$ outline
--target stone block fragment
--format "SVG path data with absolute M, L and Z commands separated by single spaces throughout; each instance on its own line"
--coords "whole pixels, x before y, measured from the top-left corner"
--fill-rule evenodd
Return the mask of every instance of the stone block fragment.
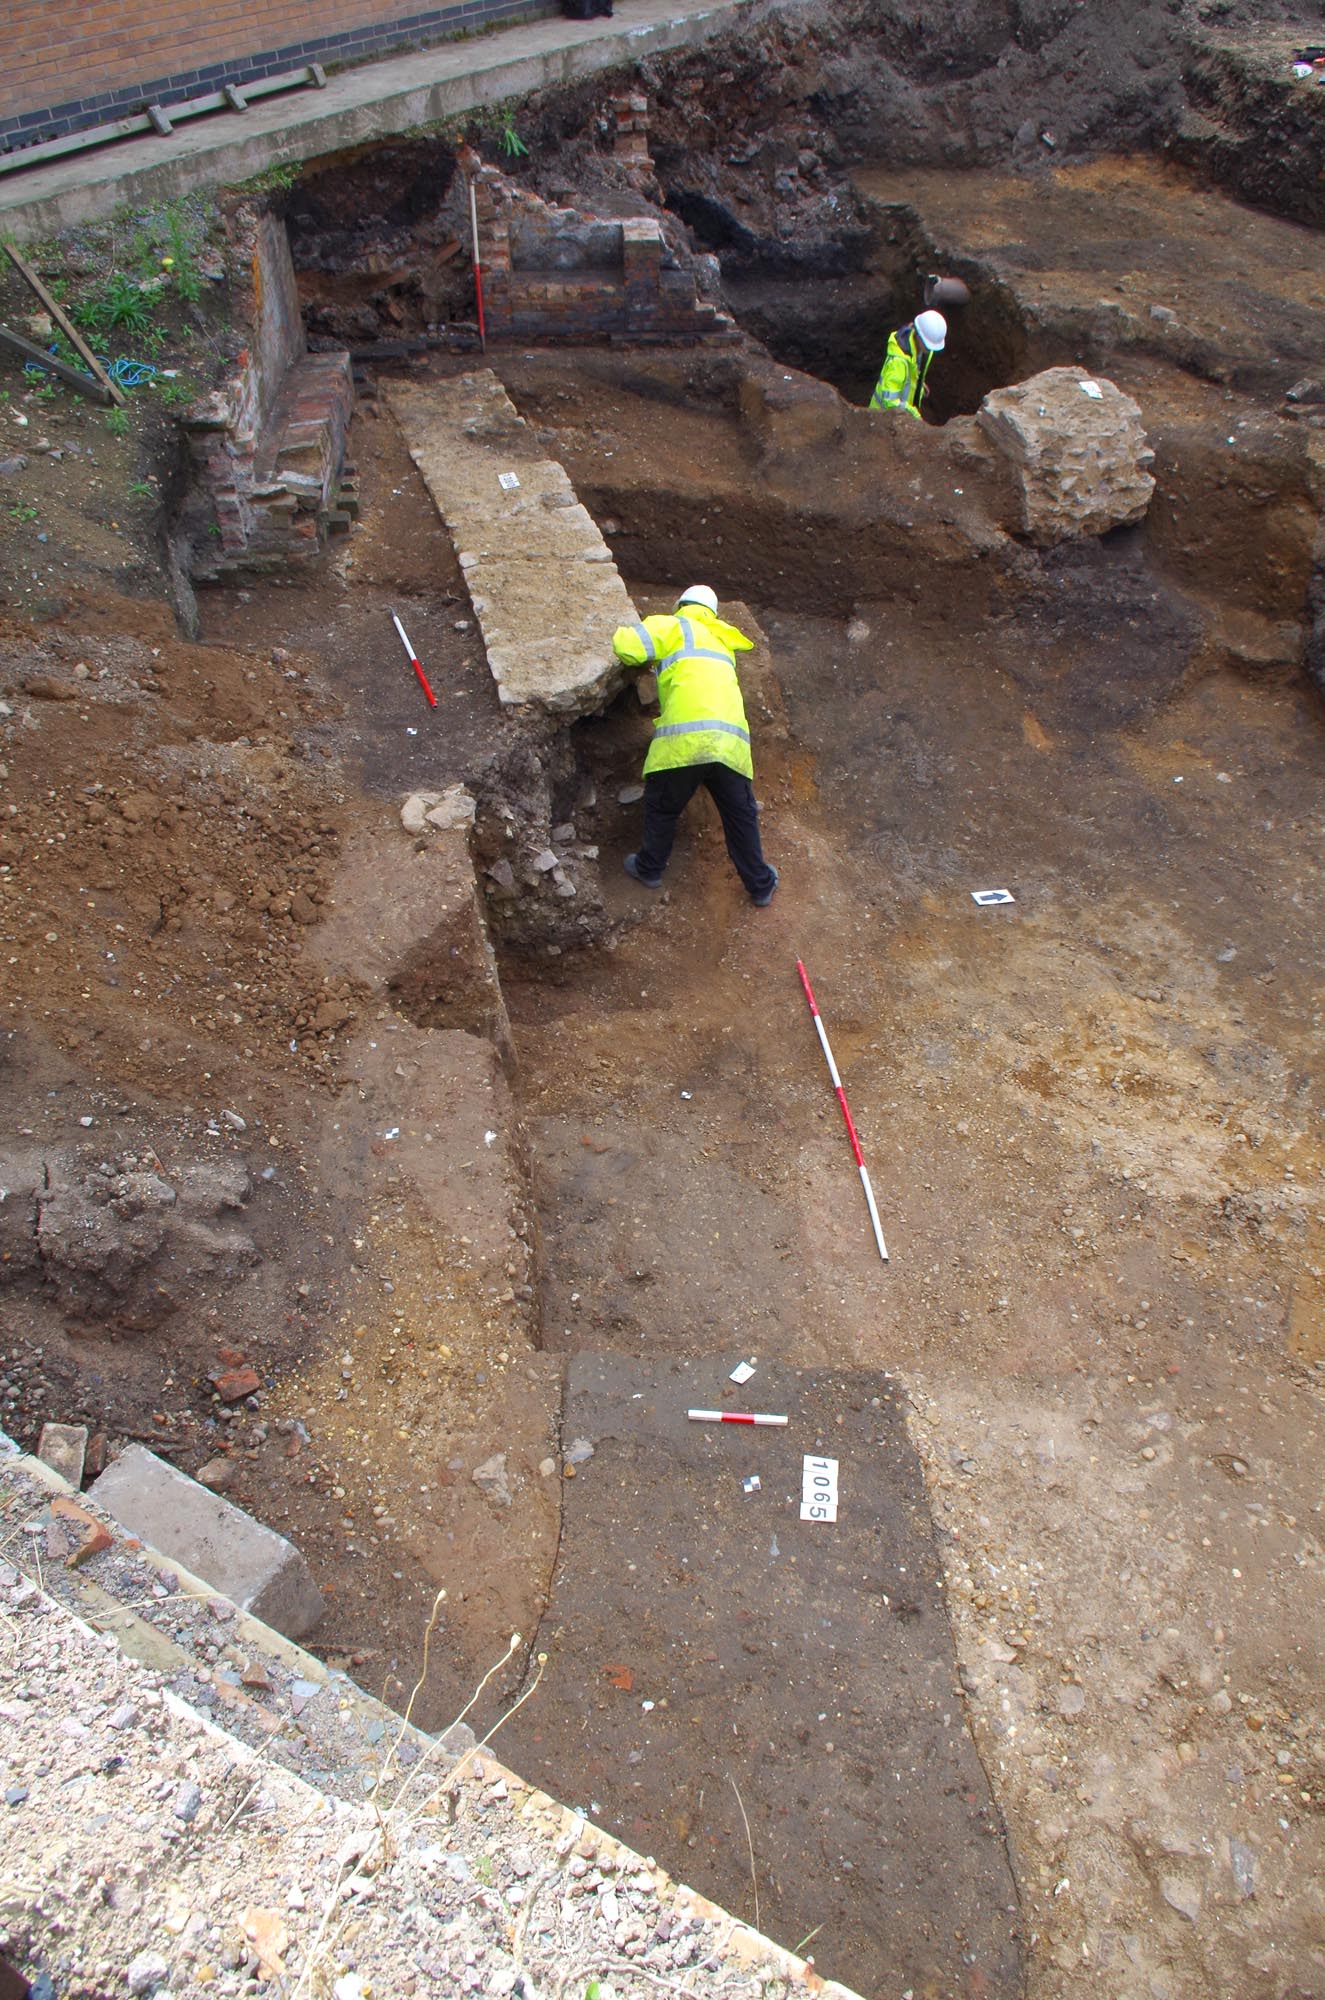
M 1019 482 L 1020 530 L 1037 545 L 1046 546 L 1140 522 L 1147 510 L 1156 483 L 1148 469 L 1153 461 L 1137 404 L 1112 383 L 1074 366 L 1054 368 L 986 396 L 976 416 L 981 429 L 1009 460 Z
M 404 829 L 409 835 L 419 835 L 423 831 L 427 814 L 439 801 L 441 794 L 433 792 L 419 791 L 408 796 L 401 806 L 401 822 Z
M 476 807 L 474 798 L 464 786 L 458 784 L 447 788 L 433 806 L 425 814 L 426 823 L 437 830 L 446 831 L 456 828 L 468 828 L 474 824 Z
M 302 1554 L 285 1538 L 138 1445 L 130 1445 L 90 1488 L 90 1495 L 132 1533 L 163 1554 L 195 1572 L 220 1593 L 288 1637 L 299 1638 L 318 1622 L 323 1610 L 321 1597 Z
M 502 1508 L 510 1507 L 512 1503 L 507 1466 L 507 1457 L 505 1453 L 498 1453 L 490 1457 L 474 1469 L 470 1477 L 494 1507 Z
M 89 1432 L 86 1427 L 46 1422 L 41 1431 L 36 1456 L 76 1490 L 81 1487 Z

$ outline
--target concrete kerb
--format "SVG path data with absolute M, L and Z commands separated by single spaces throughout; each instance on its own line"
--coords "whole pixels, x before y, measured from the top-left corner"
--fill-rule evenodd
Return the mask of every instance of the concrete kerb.
M 579 23 L 555 17 L 340 72 L 323 89 L 252 105 L 242 116 L 242 133 L 236 136 L 231 114 L 220 114 L 163 138 L 134 139 L 30 170 L 0 184 L 0 227 L 17 241 L 30 241 L 108 216 L 121 207 L 169 201 L 201 187 L 241 184 L 276 166 L 293 165 L 454 119 L 465 113 L 705 41 L 729 25 L 734 15 L 750 10 L 753 0 L 631 0 L 631 19 Z
M 131 1444 L 107 1467 L 90 1489 L 90 1495 L 132 1534 L 144 1540 L 153 1527 L 167 1554 L 191 1554 L 209 1568 L 214 1589 L 295 1639 L 316 1625 L 323 1613 L 323 1601 L 301 1552 L 284 1536 L 138 1444 Z
M 128 1657 L 158 1671 L 173 1666 L 196 1667 L 196 1656 L 152 1619 L 153 1604 L 138 1599 L 130 1605 L 98 1581 L 99 1556 L 86 1563 L 60 1572 L 60 1592 L 45 1583 L 46 1594 L 81 1608 L 79 1614 L 96 1632 L 107 1634 Z M 333 1669 L 260 1618 L 234 1604 L 234 1615 L 226 1630 L 251 1656 L 273 1662 L 298 1679 L 335 1691 L 338 1701 L 388 1725 L 383 1737 L 410 1743 L 421 1757 L 436 1741 L 339 1671 Z M 216 1586 L 130 1531 L 90 1493 L 77 1491 L 44 1462 L 21 1452 L 0 1459 L 0 1485 L 15 1484 L 75 1501 L 79 1509 L 102 1520 L 121 1550 L 131 1549 L 135 1559 L 167 1584 L 166 1607 L 177 1597 L 202 1605 L 234 1603 Z M 462 1754 L 473 1742 L 467 1729 L 454 1746 Z M 253 1710 L 258 1705 L 236 1689 L 233 1698 Z M 11 1547 L 6 1559 L 16 1559 Z

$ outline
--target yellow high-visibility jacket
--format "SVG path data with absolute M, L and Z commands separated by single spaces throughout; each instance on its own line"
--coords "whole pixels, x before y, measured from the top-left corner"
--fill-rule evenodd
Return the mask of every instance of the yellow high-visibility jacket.
M 913 324 L 908 324 L 890 335 L 883 366 L 870 402 L 871 409 L 904 409 L 915 418 L 920 419 L 920 403 L 926 391 L 926 378 L 933 355 L 916 334 Z
M 739 630 L 698 605 L 686 604 L 677 614 L 650 616 L 638 624 L 618 627 L 612 639 L 616 656 L 628 665 L 655 668 L 661 708 L 644 766 L 645 774 L 715 761 L 753 779 L 750 735 L 735 666 L 734 652 L 751 649 L 754 643 Z

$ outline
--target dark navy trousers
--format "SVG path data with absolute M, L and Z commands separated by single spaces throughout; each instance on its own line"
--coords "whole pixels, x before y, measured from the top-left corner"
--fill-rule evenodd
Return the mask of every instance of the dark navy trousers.
M 661 876 L 670 857 L 679 819 L 700 784 L 710 792 L 721 818 L 728 854 L 748 893 L 756 896 L 771 888 L 775 875 L 763 857 L 754 790 L 749 779 L 720 762 L 709 762 L 647 774 L 644 781 L 644 828 L 636 864 L 644 876 Z

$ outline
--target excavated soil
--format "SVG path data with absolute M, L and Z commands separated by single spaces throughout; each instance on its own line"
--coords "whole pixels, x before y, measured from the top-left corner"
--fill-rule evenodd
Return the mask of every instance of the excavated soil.
M 356 417 L 364 523 L 322 573 L 208 596 L 195 645 L 160 605 L 111 593 L 75 466 L 45 461 L 70 579 L 42 577 L 27 531 L 5 537 L 5 1372 L 1 1421 L 25 1445 L 48 1416 L 142 1438 L 192 1470 L 221 1457 L 232 1495 L 304 1547 L 329 1598 L 319 1646 L 389 1692 L 413 1682 L 435 1593 L 448 1591 L 418 1720 L 441 1721 L 511 1632 L 533 1645 L 557 1555 L 561 1366 L 577 1350 L 890 1371 L 905 1387 L 938 1535 L 976 1749 L 1008 1838 L 1030 1991 L 1076 1996 L 1308 1995 L 1322 1988 L 1321 1504 L 1315 1464 L 1325 1366 L 1325 1214 L 1321 1210 L 1321 705 L 1268 635 L 1300 612 L 1310 539 L 1282 384 L 1205 378 L 1143 350 L 1119 366 L 1165 436 L 1158 525 L 1012 564 L 976 601 L 919 566 L 854 512 L 859 467 L 829 440 L 770 470 L 733 395 L 691 356 L 493 353 L 489 358 L 612 542 L 636 600 L 662 604 L 680 581 L 707 574 L 764 640 L 748 679 L 768 855 L 779 893 L 755 912 L 731 875 L 715 819 L 699 801 L 685 822 L 664 892 L 650 896 L 619 870 L 638 830 L 616 793 L 635 780 L 649 725 L 632 696 L 573 732 L 575 832 L 600 848 L 608 944 L 503 954 L 505 1066 L 473 1033 L 470 1012 L 435 1043 L 356 975 L 329 967 L 318 938 L 347 902 L 362 842 L 410 789 L 508 782 L 546 742 L 498 710 L 457 566 L 385 407 Z M 671 1824 L 665 1779 L 625 1831 L 735 1905 L 748 1875 L 744 1849 Z M 879 1259 L 796 973 L 810 969 L 874 1179 L 891 1260 Z M 887 1993 L 851 1956 L 854 1880 L 823 1885 L 823 1971 Z M 39 1243 L 6 1213 L 25 1188 L 60 1189 L 68 1228 Z M 751 1819 L 810 1796 L 815 1761 L 784 1761 Z M 389 626 L 398 609 L 440 695 L 431 716 Z M 1249 490 L 1260 494 L 1255 584 L 1232 562 Z M 570 1762 L 586 1713 L 542 1709 L 537 1727 Z M 935 1963 L 934 1994 L 977 1994 L 980 1968 Z M 1322 264 L 1300 234 L 1302 286 L 1288 289 L 1315 316 Z M 515 1515 L 472 1473 L 505 1452 Z M 924 192 L 951 240 L 963 181 Z M 156 1246 L 109 1265 L 94 1253 L 109 1233 Z M 1132 290 L 1135 231 L 1116 242 L 1112 284 Z M 251 1364 L 258 1379 L 232 1402 L 216 1377 Z M 1181 536 L 1165 523 L 1191 498 L 1200 524 Z M 911 439 L 897 482 L 926 479 Z

